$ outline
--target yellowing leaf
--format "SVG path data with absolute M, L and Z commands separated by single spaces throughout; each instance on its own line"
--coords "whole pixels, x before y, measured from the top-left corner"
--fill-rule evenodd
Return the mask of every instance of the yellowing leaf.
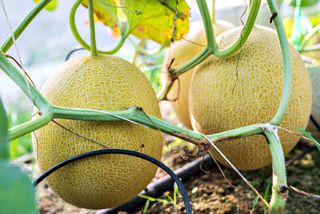
M 53 0 L 47 4 L 45 8 L 47 11 L 52 11 L 56 10 L 56 9 L 58 5 L 58 0 Z M 38 3 L 42 0 L 34 0 L 35 3 Z
M 94 7 L 95 19 L 112 28 L 113 29 L 118 27 L 118 19 L 117 12 L 119 5 L 117 5 L 115 1 L 111 0 L 94 0 L 93 3 Z M 88 0 L 84 0 L 82 4 L 86 7 L 88 7 Z
M 102 23 L 110 27 L 114 32 L 114 34 L 118 34 L 119 30 L 122 35 L 127 30 L 134 35 L 142 39 L 150 39 L 163 45 L 169 45 L 171 40 L 179 40 L 188 32 L 189 26 L 190 9 L 185 0 L 94 0 L 94 10 L 96 15 Z M 87 7 L 87 0 L 85 0 L 83 4 Z
M 182 39 L 183 35 L 187 33 L 189 28 L 189 24 L 190 8 L 184 0 L 122 0 L 123 10 L 126 15 L 129 26 L 133 31 L 132 33 L 136 36 L 143 39 L 150 39 L 164 45 L 169 44 L 171 40 L 177 40 Z

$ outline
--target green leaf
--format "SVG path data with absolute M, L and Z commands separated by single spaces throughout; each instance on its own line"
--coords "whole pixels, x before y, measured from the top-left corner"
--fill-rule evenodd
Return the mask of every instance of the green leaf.
M 8 119 L 3 105 L 1 99 L 0 100 L 0 160 L 5 159 L 5 160 L 9 158 L 8 145 Z
M 95 14 L 102 23 L 112 28 L 116 35 L 119 30 L 122 35 L 127 31 L 142 39 L 149 39 L 163 45 L 168 46 L 172 40 L 179 40 L 188 32 L 189 26 L 190 9 L 185 0 L 139 0 L 94 0 L 94 8 Z M 87 0 L 82 4 L 87 5 Z
M 48 11 L 53 11 L 57 9 L 58 5 L 58 0 L 51 0 L 51 2 L 46 5 L 45 9 Z M 32 0 L 36 3 L 38 3 L 42 0 Z
M 313 142 L 320 152 L 320 143 L 308 132 L 301 128 L 296 128 L 296 130 L 298 130 L 300 132 L 307 138 L 312 142 Z
M 0 160 L 0 209 L 1 213 L 20 214 L 32 214 L 37 213 L 35 196 L 35 192 L 31 180 L 19 167 L 9 164 L 9 162 L 3 161 Z

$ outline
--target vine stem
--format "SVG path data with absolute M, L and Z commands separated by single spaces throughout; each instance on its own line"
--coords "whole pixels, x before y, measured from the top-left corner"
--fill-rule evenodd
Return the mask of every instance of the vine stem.
M 2 45 L 0 49 L 5 53 L 10 49 L 13 44 L 14 40 L 17 40 L 22 33 L 31 22 L 42 10 L 45 6 L 51 2 L 51 0 L 43 0 L 38 3 L 24 19 L 19 25 L 16 29 L 13 34 L 13 36 L 10 35 Z
M 207 46 L 210 51 L 211 49 L 211 51 L 213 54 L 215 50 L 219 48 L 218 47 L 214 33 L 214 29 L 213 29 L 210 15 L 209 10 L 207 5 L 206 0 L 197 0 L 198 7 L 200 12 L 204 27 L 206 35 L 207 41 Z
M 160 96 L 157 96 L 159 102 L 167 99 L 167 96 L 173 86 L 173 85 L 175 81 L 176 80 L 171 80 L 164 90 L 158 95 Z
M 276 3 L 274 0 L 267 0 L 267 1 L 271 14 L 277 14 L 277 15 L 273 20 L 277 33 L 280 43 L 281 50 L 282 52 L 283 70 L 284 76 L 283 74 L 282 94 L 279 106 L 277 112 L 273 118 L 270 123 L 274 125 L 279 125 L 283 119 L 284 116 L 287 110 L 291 94 L 292 82 L 292 68 L 290 50 L 288 42 L 282 22 L 280 15 L 279 15 Z
M 95 30 L 94 15 L 93 0 L 88 0 L 88 13 L 90 29 L 90 41 L 91 46 L 90 50 L 91 52 L 91 56 L 97 56 L 96 38 L 95 34 Z
M 272 195 L 269 209 L 270 213 L 284 213 L 285 208 L 286 200 L 288 196 L 286 176 L 285 161 L 280 140 L 278 136 L 278 130 L 277 126 L 281 123 L 287 110 L 291 94 L 292 82 L 292 68 L 290 51 L 288 42 L 282 22 L 280 15 L 279 15 L 276 2 L 273 0 L 267 0 L 268 6 L 271 13 L 274 18 L 273 20 L 276 29 L 280 44 L 282 54 L 283 68 L 283 73 L 282 94 L 279 106 L 277 112 L 273 118 L 270 123 L 270 127 L 264 130 L 264 133 L 269 143 L 269 148 L 272 156 L 273 176 Z M 276 16 L 274 17 L 274 13 Z
M 206 144 L 206 140 L 204 139 L 202 134 L 170 124 L 170 123 L 153 116 L 145 114 L 141 108 L 133 107 L 126 110 L 116 112 L 112 112 L 89 109 L 85 109 L 65 108 L 53 106 L 51 114 L 45 117 L 45 115 L 42 116 L 33 121 L 24 123 L 9 130 L 9 138 L 12 140 L 25 134 L 35 130 L 41 126 L 39 124 L 41 120 L 42 126 L 55 118 L 88 121 L 125 121 L 148 127 L 169 134 L 198 145 L 202 145 Z M 206 136 L 215 143 L 221 141 L 243 137 L 262 133 L 261 124 L 255 124 L 248 126 L 239 128 L 209 135 Z M 28 131 L 24 131 L 27 127 Z
M 206 34 L 207 40 L 207 46 L 196 56 L 186 63 L 175 69 L 171 69 L 169 72 L 173 75 L 171 75 L 173 80 L 174 79 L 181 74 L 186 72 L 200 63 L 212 54 L 215 56 L 222 58 L 227 57 L 233 54 L 237 51 L 244 45 L 250 34 L 254 25 L 261 3 L 261 0 L 257 0 L 253 1 L 250 5 L 250 10 L 248 18 L 244 27 L 238 39 L 228 47 L 222 50 L 220 50 L 216 42 L 214 31 L 212 25 L 208 8 L 205 0 L 197 0 L 198 5 L 203 22 Z
M 47 113 L 35 119 L 24 123 L 9 129 L 9 138 L 10 140 L 15 139 L 19 137 L 34 131 L 44 126 L 50 122 L 53 118 L 53 116 L 51 113 Z
M 84 48 L 89 51 L 91 51 L 91 49 L 90 45 L 86 43 L 86 42 L 81 36 L 78 30 L 77 31 L 76 23 L 75 19 L 76 11 L 80 5 L 83 1 L 84 0 L 77 0 L 71 9 L 69 16 L 69 20 L 70 28 L 75 38 L 80 45 Z M 124 34 L 121 34 L 121 37 L 119 43 L 111 50 L 106 51 L 102 51 L 97 49 L 97 53 L 102 54 L 113 54 L 117 52 L 123 45 L 126 39 L 127 39 L 131 32 L 127 30 Z
M 284 213 L 286 201 L 288 196 L 288 189 L 287 185 L 285 165 L 285 161 L 282 148 L 278 134 L 278 127 L 271 125 L 264 129 L 264 133 L 269 143 L 269 147 L 271 152 L 272 158 L 273 177 L 272 194 L 269 210 L 271 214 L 275 214 Z
M 17 68 L 11 64 L 9 60 L 6 57 L 4 53 L 0 50 L 0 68 L 16 83 L 29 98 L 41 111 L 43 113 L 50 111 L 50 105 L 48 101 L 43 96 L 25 77 L 25 76 L 21 74 Z

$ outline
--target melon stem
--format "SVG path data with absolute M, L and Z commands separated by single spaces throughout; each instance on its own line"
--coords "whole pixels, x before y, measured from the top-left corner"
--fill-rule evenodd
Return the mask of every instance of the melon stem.
M 193 58 L 184 64 L 179 67 L 175 69 L 171 69 L 169 72 L 171 73 L 171 78 L 174 79 L 185 72 L 186 72 L 200 63 L 212 54 L 218 57 L 224 58 L 230 56 L 236 52 L 244 45 L 250 34 L 254 25 L 261 4 L 261 0 L 252 1 L 252 4 L 250 4 L 250 10 L 248 18 L 238 39 L 228 47 L 222 50 L 220 50 L 216 41 L 208 8 L 207 4 L 205 0 L 197 0 L 198 7 L 202 18 L 205 30 L 207 39 L 207 46 L 198 54 Z
M 96 40 L 95 31 L 94 15 L 93 0 L 88 0 L 88 13 L 90 29 L 90 42 L 91 46 L 90 50 L 91 52 L 91 56 L 97 56 Z
M 24 135 L 32 132 L 48 124 L 53 119 L 53 115 L 49 113 L 42 115 L 39 117 L 33 120 L 28 121 L 19 125 L 12 127 L 14 128 L 9 129 L 9 140 L 15 139 Z
M 273 21 L 279 38 L 282 55 L 283 63 L 283 69 L 284 71 L 282 87 L 282 94 L 279 106 L 277 112 L 274 117 L 271 121 L 270 123 L 274 125 L 279 125 L 283 119 L 288 107 L 289 102 L 291 94 L 292 80 L 292 71 L 291 56 L 288 42 L 282 22 L 282 20 L 278 12 L 277 6 L 275 1 L 273 0 L 269 0 L 267 1 L 271 14 L 276 17 L 274 17 L 271 21 Z
M 277 126 L 270 125 L 264 127 L 264 133 L 269 143 L 269 146 L 272 157 L 273 179 L 272 191 L 272 195 L 270 203 L 269 211 L 276 214 L 280 213 L 284 213 L 286 201 L 288 196 L 288 190 L 286 176 L 285 161 L 283 152 L 280 140 L 278 136 L 278 130 Z
M 43 95 L 35 88 L 33 84 L 31 84 L 29 80 L 27 80 L 23 74 L 13 65 L 11 63 L 6 57 L 4 53 L 0 50 L 0 69 L 1 69 L 15 82 L 28 97 L 33 103 L 33 104 L 39 108 L 42 113 L 49 111 L 50 111 L 50 105 L 49 103 Z
M 207 47 L 210 49 L 218 49 L 218 47 L 215 36 L 213 26 L 212 28 L 212 23 L 207 3 L 205 0 L 197 0 L 198 7 L 201 15 L 205 31 L 207 40 Z
M 76 11 L 83 1 L 84 0 L 77 0 L 74 4 L 70 11 L 69 18 L 69 23 L 71 31 L 73 34 L 78 43 L 84 48 L 89 51 L 91 51 L 91 47 L 81 36 L 76 26 L 75 15 L 76 17 Z M 131 31 L 130 32 L 128 27 L 125 32 L 122 34 L 121 32 L 121 36 L 120 40 L 116 46 L 112 49 L 107 51 L 103 51 L 96 49 L 97 53 L 100 54 L 113 54 L 117 52 L 123 45 L 125 41 L 128 37 L 130 35 Z

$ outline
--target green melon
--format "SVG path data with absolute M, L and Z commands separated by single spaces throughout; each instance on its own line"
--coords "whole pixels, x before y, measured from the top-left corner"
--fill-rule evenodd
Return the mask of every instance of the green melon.
M 101 57 L 77 57 L 66 62 L 44 85 L 41 91 L 48 100 L 58 106 L 78 108 L 86 108 L 111 111 L 118 111 L 126 107 L 138 106 L 143 108 L 146 113 L 160 118 L 159 106 L 154 92 L 150 84 L 143 74 L 135 66 L 120 58 L 111 56 Z M 147 161 L 134 157 L 119 155 L 106 155 L 88 158 L 78 161 L 59 170 L 47 178 L 48 184 L 61 198 L 70 203 L 77 206 L 92 209 L 110 208 L 124 203 L 130 200 L 146 187 L 156 173 L 157 167 Z M 57 122 L 76 133 L 99 142 L 109 148 L 134 150 L 144 153 L 157 159 L 161 157 L 163 142 L 162 135 L 157 131 L 126 122 L 104 122 L 76 121 L 56 119 Z M 58 163 L 72 156 L 93 150 L 104 149 L 104 147 L 67 131 L 51 121 L 48 125 L 36 131 L 33 140 L 37 163 L 43 172 Z
M 282 94 L 283 68 L 281 50 L 276 32 L 268 28 L 255 26 L 252 31 L 247 42 L 242 49 L 232 56 L 223 59 L 211 56 L 195 70 L 190 90 L 189 105 L 192 125 L 195 130 L 207 134 L 211 134 L 245 126 L 252 124 L 269 122 L 277 111 Z M 293 73 L 292 92 L 288 110 L 280 126 L 293 130 L 296 127 L 306 128 L 311 110 L 311 84 L 309 75 L 299 54 L 291 47 Z M 271 163 L 271 156 L 266 139 L 262 136 L 253 136 L 236 140 L 216 143 L 226 156 L 239 170 L 252 170 L 262 167 Z M 222 34 L 217 38 L 221 48 L 225 48 L 234 42 L 242 31 L 242 26 Z M 292 134 L 279 130 L 280 137 L 285 155 L 295 146 L 299 138 Z M 227 165 L 222 157 L 212 149 L 209 153 L 220 162 Z

